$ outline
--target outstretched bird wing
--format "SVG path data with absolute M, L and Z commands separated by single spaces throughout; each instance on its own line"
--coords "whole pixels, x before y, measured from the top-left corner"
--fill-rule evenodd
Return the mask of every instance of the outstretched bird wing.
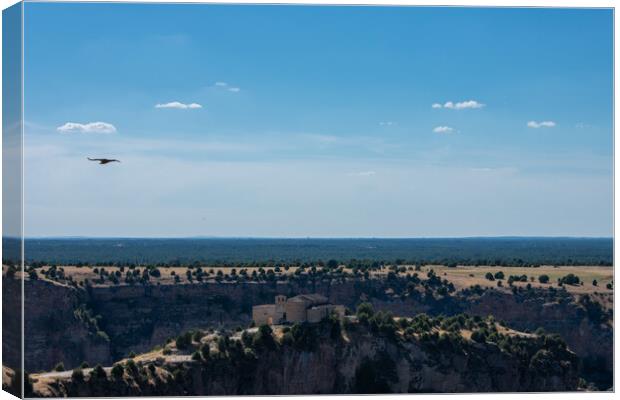
M 97 158 L 93 158 L 87 157 L 87 159 L 91 161 L 96 161 L 100 163 L 98 164 L 106 164 L 112 162 L 118 162 L 120 163 L 122 161 L 115 159 Z

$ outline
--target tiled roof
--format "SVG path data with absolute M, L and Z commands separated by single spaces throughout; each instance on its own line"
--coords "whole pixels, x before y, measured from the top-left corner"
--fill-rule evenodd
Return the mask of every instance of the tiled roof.
M 328 302 L 328 298 L 319 294 L 303 294 L 288 299 L 288 301 L 299 302 L 307 302 L 314 305 L 319 304 L 323 304 Z

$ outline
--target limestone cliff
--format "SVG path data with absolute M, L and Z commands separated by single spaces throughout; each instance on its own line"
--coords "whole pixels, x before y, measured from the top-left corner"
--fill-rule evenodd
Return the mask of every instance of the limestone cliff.
M 161 363 L 157 366 L 151 361 L 125 363 L 118 373 L 90 372 L 87 377 L 76 379 L 42 375 L 35 378 L 35 396 L 103 396 L 174 395 L 238 395 L 249 394 L 264 395 L 350 393 L 483 392 L 522 391 L 568 391 L 577 389 L 577 357 L 557 341 L 526 336 L 512 337 L 512 342 L 516 349 L 490 342 L 476 343 L 457 334 L 421 335 L 378 331 L 367 324 L 351 323 L 342 328 L 325 322 L 295 335 L 276 333 L 275 338 L 258 330 L 251 339 L 213 337 L 202 343 L 202 350 L 183 363 Z
M 86 319 L 83 312 L 87 299 L 87 294 L 81 290 L 52 282 L 40 280 L 34 281 L 26 280 L 25 284 L 24 309 L 24 343 L 25 349 L 24 354 L 26 370 L 30 372 L 48 369 L 61 362 L 68 366 L 76 366 L 85 360 L 95 363 L 106 363 L 112 361 L 109 338 L 97 334 L 98 330 L 95 321 Z M 19 360 L 14 360 L 19 354 L 19 347 L 15 346 L 3 347 L 3 352 L 10 361 L 6 362 L 7 366 L 15 368 L 20 366 Z M 13 292 L 21 289 L 19 279 L 3 279 L 3 291 Z M 20 311 L 16 309 L 5 313 L 3 317 L 11 319 L 11 315 L 15 316 Z
M 26 370 L 30 372 L 52 368 L 57 362 L 63 362 L 66 368 L 74 368 L 82 362 L 109 364 L 133 351 L 137 353 L 146 351 L 187 329 L 198 328 L 248 326 L 250 319 L 251 305 L 272 302 L 276 294 L 292 295 L 317 292 L 324 295 L 337 304 L 344 304 L 353 309 L 363 300 L 368 299 L 378 309 L 393 311 L 395 315 L 414 316 L 422 312 L 432 315 L 452 315 L 462 312 L 484 316 L 491 315 L 517 329 L 533 331 L 539 327 L 562 336 L 572 350 L 584 360 L 583 368 L 593 371 L 601 389 L 611 384 L 613 334 L 610 321 L 593 320 L 587 310 L 570 295 L 559 291 L 551 296 L 545 290 L 534 290 L 514 293 L 496 290 L 488 290 L 481 293 L 459 292 L 444 296 L 431 296 L 405 291 L 406 283 L 401 280 L 354 280 L 334 281 L 235 284 L 210 282 L 198 284 L 94 287 L 85 290 L 42 280 L 25 282 L 26 316 Z M 4 290 L 20 283 L 16 280 L 3 279 Z M 3 348 L 8 359 L 17 349 Z

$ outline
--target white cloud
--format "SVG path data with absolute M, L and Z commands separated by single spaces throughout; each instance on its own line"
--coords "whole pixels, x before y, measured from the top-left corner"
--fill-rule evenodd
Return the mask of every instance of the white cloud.
M 221 81 L 217 81 L 219 82 L 215 82 L 214 86 L 218 88 L 220 88 L 226 90 L 230 92 L 237 93 L 241 91 L 242 90 L 238 87 L 234 87 L 229 84 L 229 83 Z
M 203 106 L 197 103 L 191 103 L 187 104 L 176 101 L 171 102 L 158 104 L 155 105 L 155 108 L 163 108 L 184 109 L 199 109 Z
M 475 100 L 467 100 L 469 101 L 456 102 L 448 101 L 443 104 L 437 103 L 432 104 L 432 108 L 437 109 L 442 108 L 459 110 L 464 109 L 476 109 L 481 108 L 486 105 Z
M 383 121 L 379 122 L 379 125 L 382 126 L 392 126 L 397 124 L 396 122 L 390 121 Z
M 59 133 L 102 133 L 106 134 L 111 133 L 115 133 L 116 129 L 114 125 L 104 122 L 92 122 L 84 124 L 80 123 L 68 122 L 63 125 L 56 128 Z
M 447 126 L 438 126 L 433 129 L 433 132 L 438 133 L 451 133 L 455 130 L 451 127 Z
M 556 123 L 553 121 L 543 121 L 539 122 L 535 121 L 530 121 L 527 123 L 527 127 L 536 129 L 539 128 L 548 128 L 555 127 Z

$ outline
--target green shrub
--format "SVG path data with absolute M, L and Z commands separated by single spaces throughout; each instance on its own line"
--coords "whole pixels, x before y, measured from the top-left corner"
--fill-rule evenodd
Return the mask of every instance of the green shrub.
M 139 376 L 139 371 L 137 366 L 135 362 L 131 359 L 125 363 L 125 364 L 124 368 L 130 376 L 135 377 Z
M 90 379 L 93 380 L 105 380 L 107 379 L 107 375 L 105 371 L 101 365 L 98 365 L 90 371 Z
M 273 331 L 269 325 L 264 324 L 259 327 L 258 331 L 254 334 L 252 342 L 252 347 L 259 350 L 266 349 L 273 349 L 275 346 L 275 341 L 273 337 Z
M 124 373 L 124 369 L 122 365 L 118 364 L 116 364 L 112 367 L 111 371 L 111 375 L 116 379 L 120 379 L 122 378 Z
M 578 276 L 571 273 L 569 273 L 569 274 L 561 278 L 560 281 L 562 284 L 575 285 L 579 285 L 580 283 L 580 279 Z
M 486 342 L 486 340 L 487 336 L 485 332 L 481 330 L 477 330 L 473 332 L 472 331 L 471 339 L 477 342 L 482 343 Z
M 204 338 L 204 332 L 200 331 L 202 330 L 198 330 L 193 334 L 192 339 L 195 342 L 200 342 L 202 338 L 203 336 Z
M 189 331 L 185 333 L 176 338 L 176 344 L 177 348 L 183 350 L 183 349 L 187 349 L 192 343 L 192 332 Z
M 358 305 L 357 309 L 356 314 L 361 323 L 369 320 L 374 314 L 374 309 L 371 303 L 365 302 L 364 302 L 359 305 Z
M 72 371 L 71 379 L 72 381 L 77 383 L 85 381 L 84 380 L 84 374 L 82 368 L 77 368 Z

